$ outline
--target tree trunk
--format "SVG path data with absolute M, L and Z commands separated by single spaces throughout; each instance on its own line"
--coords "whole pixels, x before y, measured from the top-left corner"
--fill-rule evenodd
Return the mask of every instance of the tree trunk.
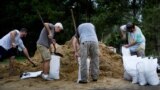
M 133 14 L 134 20 L 136 17 L 136 0 L 133 0 L 132 4 Z

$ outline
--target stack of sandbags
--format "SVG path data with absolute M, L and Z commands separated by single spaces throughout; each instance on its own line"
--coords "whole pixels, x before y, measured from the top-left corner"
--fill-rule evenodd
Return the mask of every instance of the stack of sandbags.
M 125 49 L 123 46 L 122 50 L 123 56 L 123 65 L 125 70 L 124 74 L 124 78 L 127 80 L 132 80 L 132 83 L 139 83 L 141 85 L 147 85 L 145 84 L 153 85 L 157 85 L 159 84 L 159 80 L 157 72 L 156 73 L 157 67 L 157 59 L 155 58 L 156 59 L 145 57 L 147 58 L 143 58 L 135 56 L 131 56 L 126 47 Z

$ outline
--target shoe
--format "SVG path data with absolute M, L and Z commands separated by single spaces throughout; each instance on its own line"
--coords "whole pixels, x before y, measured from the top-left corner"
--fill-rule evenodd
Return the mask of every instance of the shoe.
M 96 80 L 98 79 L 93 79 L 94 82 L 98 81 Z
M 87 82 L 88 81 L 84 81 L 80 80 L 79 83 L 82 84 L 86 84 Z
M 3 76 L 0 76 L 0 79 L 3 79 Z
M 49 77 L 49 75 L 42 74 L 41 76 L 44 80 L 48 81 L 52 81 L 53 79 Z

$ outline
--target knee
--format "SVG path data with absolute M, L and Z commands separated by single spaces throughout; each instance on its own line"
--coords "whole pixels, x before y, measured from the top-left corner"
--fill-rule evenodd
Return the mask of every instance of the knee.
M 14 60 L 15 58 L 15 56 L 11 56 L 10 59 L 10 60 Z

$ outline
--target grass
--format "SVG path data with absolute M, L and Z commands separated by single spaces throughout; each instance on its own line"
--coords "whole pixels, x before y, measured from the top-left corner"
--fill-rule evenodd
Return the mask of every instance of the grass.
M 22 56 L 17 56 L 16 59 L 18 61 L 23 62 L 26 58 Z M 1 61 L 0 63 L 5 64 L 7 64 L 9 61 L 8 57 L 7 59 L 4 59 L 2 63 Z

